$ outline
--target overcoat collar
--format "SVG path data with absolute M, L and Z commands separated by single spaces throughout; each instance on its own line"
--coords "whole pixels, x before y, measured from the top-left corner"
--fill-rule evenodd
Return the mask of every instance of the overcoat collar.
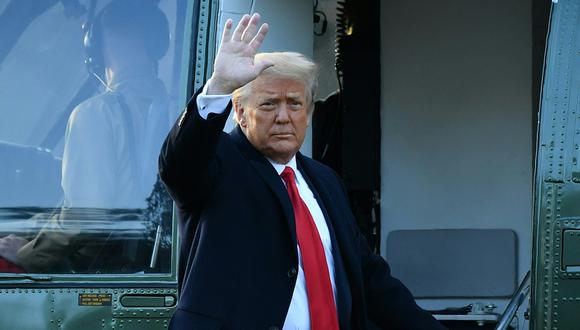
M 287 190 L 275 169 L 265 157 L 251 145 L 239 126 L 237 126 L 230 132 L 230 136 L 237 145 L 239 149 L 244 156 L 256 170 L 260 177 L 274 193 L 280 203 L 286 218 L 291 236 L 294 244 L 297 244 L 295 221 L 293 209 Z
M 261 178 L 273 192 L 279 201 L 285 214 L 294 243 L 296 243 L 296 232 L 294 216 L 292 205 L 285 186 L 274 168 L 266 158 L 257 150 L 253 147 L 239 126 L 236 126 L 229 134 L 244 156 L 256 170 Z M 298 169 L 305 175 L 305 180 L 314 187 L 320 197 L 319 203 L 326 205 L 332 205 L 333 201 L 331 195 L 317 174 L 317 171 L 313 168 L 308 159 L 298 152 L 296 156 L 297 164 Z M 329 220 L 335 216 L 333 208 L 327 209 Z

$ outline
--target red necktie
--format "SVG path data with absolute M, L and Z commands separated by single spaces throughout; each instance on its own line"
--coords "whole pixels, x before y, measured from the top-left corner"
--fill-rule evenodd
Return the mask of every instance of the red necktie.
M 297 240 L 300 248 L 307 292 L 311 326 L 311 330 L 330 330 L 339 329 L 337 315 L 327 263 L 322 242 L 313 218 L 306 205 L 300 196 L 295 181 L 295 174 L 291 167 L 285 167 L 281 176 L 286 185 L 290 199 L 292 203 L 295 217 Z

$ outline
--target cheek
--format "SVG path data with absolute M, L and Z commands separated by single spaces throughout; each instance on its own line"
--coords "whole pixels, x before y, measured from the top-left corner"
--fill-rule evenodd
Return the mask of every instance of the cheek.
M 293 120 L 294 124 L 296 130 L 300 132 L 305 132 L 306 129 L 308 125 L 308 116 L 306 112 L 302 113 L 301 111 L 301 113 L 297 113 Z
M 261 139 L 266 139 L 268 135 L 269 134 L 267 134 L 271 127 L 270 121 L 268 117 L 268 116 L 263 115 L 259 115 L 257 116 L 253 116 L 251 120 L 250 122 L 249 120 L 249 125 L 251 125 L 251 129 L 255 132 L 256 136 L 260 138 Z

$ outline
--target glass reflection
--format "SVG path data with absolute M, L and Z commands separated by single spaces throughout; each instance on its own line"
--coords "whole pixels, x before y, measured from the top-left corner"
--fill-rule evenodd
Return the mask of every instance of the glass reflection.
M 0 272 L 85 273 L 157 273 L 170 271 L 171 220 L 171 202 L 157 176 L 157 157 L 163 140 L 176 116 L 177 77 L 181 48 L 171 36 L 184 32 L 176 13 L 184 13 L 185 2 L 143 0 L 81 1 L 73 0 L 29 2 L 0 0 L 0 91 L 4 85 L 15 93 L 0 102 L 0 181 Z M 17 60 L 18 56 L 29 59 L 39 71 L 34 73 Z M 16 104 L 26 117 L 11 109 Z M 43 43 L 51 46 L 41 50 Z

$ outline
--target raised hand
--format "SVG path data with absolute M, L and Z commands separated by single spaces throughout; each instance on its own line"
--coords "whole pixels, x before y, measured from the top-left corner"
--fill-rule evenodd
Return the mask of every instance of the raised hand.
M 255 61 L 254 58 L 268 31 L 268 24 L 264 23 L 258 28 L 260 17 L 259 13 L 254 13 L 251 17 L 247 14 L 243 16 L 232 34 L 233 20 L 228 19 L 225 24 L 220 46 L 214 64 L 214 72 L 208 82 L 207 94 L 230 94 L 236 89 L 248 83 L 253 80 L 264 70 L 274 64 L 264 61 Z

